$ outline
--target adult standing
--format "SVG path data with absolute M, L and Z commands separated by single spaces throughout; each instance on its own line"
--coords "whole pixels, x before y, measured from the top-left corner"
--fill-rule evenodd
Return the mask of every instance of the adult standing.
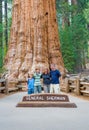
M 59 93 L 60 92 L 60 88 L 59 83 L 60 85 L 59 77 L 60 79 L 61 75 L 60 71 L 56 69 L 56 65 L 55 64 L 51 64 L 51 69 L 50 73 L 51 79 L 50 92 L 51 93 Z
M 50 74 L 48 69 L 46 68 L 45 68 L 43 73 L 41 77 L 43 80 L 43 84 L 44 92 L 46 93 L 50 93 Z

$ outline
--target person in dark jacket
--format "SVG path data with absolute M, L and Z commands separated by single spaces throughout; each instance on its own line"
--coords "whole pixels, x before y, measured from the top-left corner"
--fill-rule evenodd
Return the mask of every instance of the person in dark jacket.
M 60 71 L 56 69 L 56 65 L 55 64 L 51 64 L 51 69 L 50 73 L 51 79 L 50 92 L 51 93 L 59 93 L 60 91 L 60 85 L 59 87 L 60 82 L 59 79 L 61 75 Z
M 50 93 L 50 74 L 48 69 L 46 68 L 43 73 L 41 77 L 43 80 L 43 84 L 44 92 L 46 93 Z

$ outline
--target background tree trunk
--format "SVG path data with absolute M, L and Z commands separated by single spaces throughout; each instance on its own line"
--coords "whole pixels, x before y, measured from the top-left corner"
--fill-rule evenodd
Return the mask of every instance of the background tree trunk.
M 2 68 L 3 64 L 3 43 L 2 38 L 3 40 L 3 35 L 2 22 L 2 0 L 0 0 L 0 68 Z
M 5 14 L 5 40 L 6 46 L 6 50 L 7 52 L 8 44 L 8 22 L 7 9 L 7 0 L 4 0 L 4 4 Z
M 77 5 L 77 0 L 71 0 L 71 3 L 75 5 Z
M 62 56 L 61 54 L 59 41 L 58 36 L 58 29 L 56 15 L 56 5 L 55 0 L 14 0 L 13 3 L 13 7 L 12 22 L 10 39 L 8 52 L 5 61 L 5 65 L 6 67 L 9 71 L 9 75 L 8 79 L 19 78 L 19 79 L 26 78 L 29 71 L 33 70 L 38 66 L 43 70 L 44 67 L 50 67 L 48 66 L 52 63 L 55 63 L 62 73 L 64 73 L 64 66 Z

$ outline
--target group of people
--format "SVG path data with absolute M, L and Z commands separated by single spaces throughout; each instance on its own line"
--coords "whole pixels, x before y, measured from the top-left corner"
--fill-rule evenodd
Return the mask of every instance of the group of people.
M 56 65 L 55 64 L 51 64 L 50 69 L 50 73 L 49 70 L 46 68 L 45 68 L 43 73 L 40 72 L 40 68 L 36 68 L 34 73 L 29 73 L 27 83 L 28 90 L 28 94 L 39 93 L 43 92 L 42 91 L 42 84 L 43 86 L 44 93 L 59 93 L 60 91 L 60 85 L 59 87 L 60 82 L 59 77 L 60 79 L 61 75 L 60 71 L 56 69 Z

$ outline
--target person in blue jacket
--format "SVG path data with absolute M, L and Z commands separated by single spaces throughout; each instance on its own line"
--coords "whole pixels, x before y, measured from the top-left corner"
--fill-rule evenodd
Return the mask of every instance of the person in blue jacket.
M 34 81 L 33 74 L 31 73 L 29 74 L 28 75 L 27 85 L 28 89 L 28 94 L 30 94 L 34 93 Z
M 60 71 L 56 69 L 56 65 L 55 64 L 51 64 L 51 69 L 50 73 L 51 79 L 50 89 L 50 93 L 59 93 L 60 92 L 60 88 L 59 83 L 60 85 L 59 77 L 60 79 L 61 75 Z

